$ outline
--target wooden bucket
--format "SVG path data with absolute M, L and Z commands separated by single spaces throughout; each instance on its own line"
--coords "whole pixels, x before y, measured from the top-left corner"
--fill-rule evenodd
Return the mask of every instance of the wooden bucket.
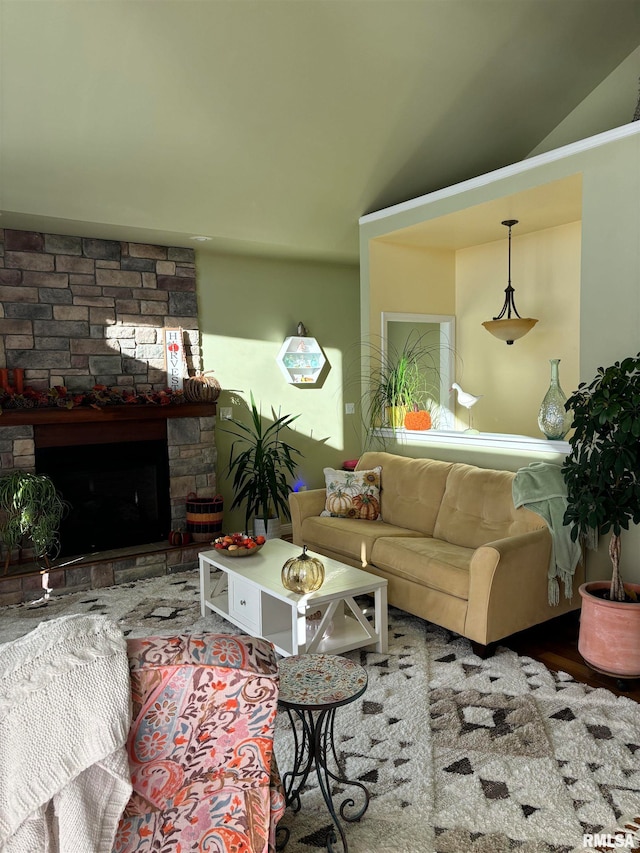
M 194 493 L 190 493 L 186 500 L 186 530 L 191 533 L 194 541 L 206 541 L 216 537 L 222 532 L 223 510 L 223 495 L 217 495 L 212 498 L 198 498 Z

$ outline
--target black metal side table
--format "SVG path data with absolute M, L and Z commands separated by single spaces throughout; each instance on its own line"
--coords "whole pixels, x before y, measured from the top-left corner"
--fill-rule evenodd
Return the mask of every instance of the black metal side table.
M 334 739 L 334 723 L 337 708 L 355 701 L 366 691 L 368 680 L 365 669 L 347 658 L 335 655 L 309 654 L 285 658 L 279 662 L 280 678 L 279 705 L 287 711 L 292 726 L 295 752 L 293 770 L 284 774 L 283 781 L 287 805 L 297 812 L 301 806 L 301 791 L 311 771 L 315 769 L 320 789 L 335 828 L 330 832 L 327 842 L 328 853 L 334 853 L 339 833 L 344 853 L 348 853 L 348 844 L 341 821 L 355 822 L 360 820 L 368 808 L 370 797 L 368 789 L 360 782 L 347 779 L 337 756 Z M 360 789 L 363 802 L 358 811 L 348 814 L 357 805 L 353 797 L 344 798 L 336 811 L 331 790 L 332 781 L 342 785 L 354 786 Z M 290 833 L 284 828 L 284 836 L 277 849 L 284 849 Z

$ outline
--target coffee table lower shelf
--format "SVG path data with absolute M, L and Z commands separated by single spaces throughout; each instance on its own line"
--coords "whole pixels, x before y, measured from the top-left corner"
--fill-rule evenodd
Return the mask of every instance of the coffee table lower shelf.
M 298 642 L 295 651 L 291 623 L 291 608 L 285 604 L 279 615 L 278 608 L 273 606 L 275 602 L 271 600 L 269 609 L 269 621 L 265 621 L 265 614 L 263 609 L 262 630 L 256 631 L 256 626 L 232 615 L 229 611 L 227 594 L 220 594 L 211 600 L 205 600 L 205 606 L 252 636 L 259 636 L 271 642 L 280 655 L 287 656 L 309 652 L 331 654 L 339 654 L 377 642 L 351 613 L 345 612 L 344 602 L 340 601 L 335 602 L 338 606 L 334 608 L 325 625 L 333 624 L 330 636 L 323 636 L 326 629 L 316 631 L 323 637 L 315 642 L 313 637 L 307 643 L 306 613 L 304 619 L 304 628 L 305 642 Z M 356 600 L 355 604 L 366 619 L 367 613 L 366 606 Z M 319 608 L 314 606 L 306 608 L 306 612 L 314 612 Z

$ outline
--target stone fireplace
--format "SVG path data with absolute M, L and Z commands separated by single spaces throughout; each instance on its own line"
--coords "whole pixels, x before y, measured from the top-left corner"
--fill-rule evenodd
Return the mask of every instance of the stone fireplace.
M 197 312 L 195 259 L 192 249 L 160 246 L 0 229 L 0 367 L 11 385 L 15 369 L 23 371 L 23 384 L 42 392 L 59 385 L 79 394 L 97 384 L 142 393 L 167 388 L 163 329 L 182 328 L 188 370 L 191 374 L 202 369 Z M 184 404 L 176 405 L 119 405 L 96 408 L 6 408 L 0 416 L 0 468 L 5 473 L 15 468 L 46 473 L 53 472 L 75 490 L 75 523 L 81 526 L 84 511 L 92 509 L 99 515 L 116 502 L 120 506 L 96 543 L 92 535 L 74 542 L 70 531 L 63 546 L 65 555 L 80 554 L 83 559 L 70 568 L 51 571 L 48 585 L 82 589 L 162 573 L 195 560 L 199 546 L 170 550 L 166 541 L 168 530 L 185 525 L 186 498 L 191 492 L 209 498 L 216 492 L 215 404 Z M 13 568 L 8 576 L 0 579 L 0 605 L 29 598 L 41 582 L 40 572 Z M 118 546 L 106 550 L 109 525 L 130 539 L 148 539 Z M 158 516 L 143 536 L 135 529 L 154 512 Z M 136 484 L 143 471 L 149 482 Z

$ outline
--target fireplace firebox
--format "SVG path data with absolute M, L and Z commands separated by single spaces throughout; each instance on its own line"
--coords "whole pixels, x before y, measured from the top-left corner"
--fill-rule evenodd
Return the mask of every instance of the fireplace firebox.
M 60 528 L 61 549 L 60 556 L 69 556 L 156 542 L 167 538 L 170 526 L 169 467 L 166 439 L 108 442 L 94 444 L 36 447 L 36 472 L 49 475 L 63 497 L 70 505 L 70 509 Z
M 40 474 L 48 474 L 63 497 L 70 505 L 70 509 L 60 528 L 61 553 L 62 557 L 158 542 L 167 538 L 171 524 L 170 480 L 166 420 L 146 424 L 134 422 L 56 424 L 37 425 L 34 430 L 36 471 Z

